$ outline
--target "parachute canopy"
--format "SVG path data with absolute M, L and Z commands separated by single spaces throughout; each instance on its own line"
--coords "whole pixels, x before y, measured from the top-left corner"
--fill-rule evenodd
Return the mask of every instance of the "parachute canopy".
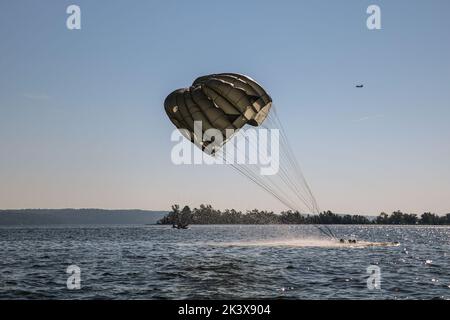
M 226 130 L 231 128 L 235 132 L 247 124 L 254 126 L 259 126 L 264 122 L 272 106 L 272 99 L 262 87 L 254 80 L 247 76 L 233 73 L 223 73 L 204 76 L 197 78 L 190 87 L 176 90 L 168 95 L 164 103 L 165 110 L 172 123 L 192 142 L 204 150 L 206 146 L 215 141 L 202 141 L 206 130 L 215 129 L 220 131 L 224 139 L 216 144 L 215 148 L 220 148 L 231 136 L 227 137 Z M 194 125 L 196 121 L 201 122 L 201 138 L 196 131 Z

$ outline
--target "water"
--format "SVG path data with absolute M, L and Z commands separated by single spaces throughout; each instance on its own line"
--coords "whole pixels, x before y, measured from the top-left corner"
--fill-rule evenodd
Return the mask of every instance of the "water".
M 340 236 L 353 236 L 360 240 L 378 242 L 400 242 L 400 246 L 342 246 L 325 239 L 313 226 L 193 226 L 188 230 L 176 230 L 166 226 L 63 226 L 57 227 L 0 227 L 0 299 L 229 299 L 252 298 L 317 299 L 450 299 L 450 227 L 400 226 L 332 226 L 333 231 Z M 81 268 L 81 290 L 67 290 L 67 267 L 74 264 Z M 371 265 L 379 266 L 381 273 L 381 289 L 367 289 L 367 268 Z

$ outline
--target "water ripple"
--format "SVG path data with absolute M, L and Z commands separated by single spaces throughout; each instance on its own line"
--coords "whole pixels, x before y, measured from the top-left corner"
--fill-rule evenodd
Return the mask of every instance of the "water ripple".
M 247 299 L 252 298 L 295 299 L 450 299 L 450 228 L 417 226 L 332 226 L 333 232 L 342 237 L 356 236 L 360 240 L 372 242 L 399 242 L 400 246 L 358 247 L 339 246 L 321 238 L 313 226 L 194 226 L 188 230 L 176 230 L 162 226 L 61 226 L 32 228 L 0 227 L 0 299 Z M 73 263 L 81 268 L 81 290 L 67 290 L 67 267 Z M 381 271 L 381 290 L 367 289 L 367 268 L 371 265 L 379 266 Z

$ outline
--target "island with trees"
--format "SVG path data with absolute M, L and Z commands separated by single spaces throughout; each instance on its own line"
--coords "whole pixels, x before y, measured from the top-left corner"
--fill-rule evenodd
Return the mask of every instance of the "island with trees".
M 361 215 L 337 214 L 330 211 L 321 212 L 320 214 L 304 214 L 297 211 L 284 211 L 279 214 L 269 211 L 251 210 L 244 213 L 233 209 L 218 210 L 209 205 L 202 205 L 198 208 L 191 209 L 189 206 L 185 206 L 181 209 L 179 205 L 173 205 L 171 211 L 156 223 L 163 225 L 171 225 L 178 228 L 185 228 L 190 224 L 285 224 L 364 224 L 387 225 L 450 225 L 450 213 L 440 216 L 434 213 L 426 212 L 420 215 L 396 211 L 389 215 L 383 212 L 378 217 L 369 217 Z

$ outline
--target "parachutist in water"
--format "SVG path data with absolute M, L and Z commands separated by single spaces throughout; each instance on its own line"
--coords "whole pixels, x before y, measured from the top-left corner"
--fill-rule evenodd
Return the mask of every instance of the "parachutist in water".
M 346 243 L 351 243 L 355 244 L 358 242 L 354 239 L 350 239 L 346 241 L 345 239 L 340 239 L 339 241 L 340 243 L 344 243 L 348 242 Z

